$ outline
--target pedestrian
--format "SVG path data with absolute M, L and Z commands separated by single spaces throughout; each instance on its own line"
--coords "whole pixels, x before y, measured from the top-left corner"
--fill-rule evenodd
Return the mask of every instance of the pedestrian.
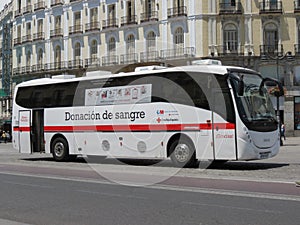
M 285 133 L 285 126 L 282 122 L 281 129 L 281 137 L 285 138 L 283 139 L 286 140 Z
M 1 136 L 5 144 L 6 142 L 7 144 L 7 136 L 5 131 L 3 131 Z

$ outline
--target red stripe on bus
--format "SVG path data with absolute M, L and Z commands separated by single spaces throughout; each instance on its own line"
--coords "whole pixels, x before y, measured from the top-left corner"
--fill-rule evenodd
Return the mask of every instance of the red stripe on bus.
M 29 127 L 15 127 L 14 126 L 13 131 L 29 132 L 30 132 L 31 128 Z
M 212 124 L 149 124 L 151 125 L 143 124 L 137 125 L 93 125 L 71 126 L 45 126 L 44 129 L 45 132 L 61 132 L 92 131 L 109 132 L 132 131 L 170 131 L 201 130 L 212 130 Z M 218 129 L 229 130 L 235 129 L 235 124 L 229 123 L 218 123 L 214 125 L 214 129 Z

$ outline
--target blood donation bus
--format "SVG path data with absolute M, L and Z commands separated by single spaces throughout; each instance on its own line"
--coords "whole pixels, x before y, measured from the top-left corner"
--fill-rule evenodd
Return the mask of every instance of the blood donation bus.
M 204 61 L 199 60 L 187 66 L 169 68 L 153 66 L 136 68 L 135 72 L 98 75 L 94 72 L 83 77 L 77 78 L 64 75 L 32 80 L 18 84 L 14 91 L 12 124 L 13 130 L 13 146 L 21 153 L 29 153 L 40 152 L 52 153 L 55 160 L 60 161 L 68 160 L 80 155 L 114 157 L 118 158 L 165 159 L 170 157 L 176 166 L 192 166 L 199 160 L 253 160 L 269 158 L 274 156 L 279 152 L 280 140 L 278 125 L 274 109 L 268 94 L 266 83 L 272 82 L 282 90 L 282 86 L 274 80 L 264 78 L 255 71 L 239 67 L 223 66 L 220 62 L 211 60 Z

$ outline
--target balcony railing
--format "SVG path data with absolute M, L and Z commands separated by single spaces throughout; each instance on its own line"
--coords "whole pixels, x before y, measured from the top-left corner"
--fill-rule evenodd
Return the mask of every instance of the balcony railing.
M 266 1 L 260 2 L 259 7 L 260 5 L 260 14 L 273 14 L 271 13 L 279 14 L 277 13 L 281 14 L 282 12 L 282 2 L 280 1 L 273 1 L 269 0 L 271 1 Z
M 45 70 L 54 71 L 59 71 L 66 70 L 67 68 L 67 63 L 64 61 L 59 61 L 61 62 L 57 62 L 46 64 L 45 65 Z
M 102 59 L 102 66 L 106 66 L 119 64 L 119 59 L 117 55 L 110 55 L 106 56 L 103 56 Z
M 237 2 L 233 4 L 231 3 L 220 3 L 220 9 L 219 13 L 220 15 L 229 14 L 242 14 L 242 6 L 241 2 Z
M 32 5 L 27 5 L 27 6 L 23 8 L 23 14 L 33 13 L 32 12 Z
M 18 10 L 16 10 L 15 13 L 15 18 L 21 16 L 22 14 L 22 10 L 20 9 Z
M 141 52 L 140 55 L 140 61 L 143 62 L 147 62 L 158 61 L 159 59 L 159 52 L 157 51 L 150 51 L 146 52 Z
M 135 15 L 131 16 L 127 16 L 121 17 L 121 26 L 132 25 L 139 23 L 137 21 L 137 16 Z
M 77 25 L 69 27 L 69 33 L 70 35 L 83 33 L 83 26 L 81 25 Z
M 18 68 L 14 68 L 13 71 L 13 75 L 20 75 L 22 71 L 20 67 L 16 67 Z
M 276 45 L 278 44 L 274 45 L 260 45 L 260 56 L 266 57 L 271 56 L 278 56 L 283 55 L 283 45 L 281 44 Z
M 63 29 L 61 28 L 57 28 L 55 29 L 50 31 L 50 37 L 52 38 L 59 37 L 63 37 Z
M 140 15 L 140 19 L 141 23 L 153 21 L 155 22 L 158 21 L 158 11 L 152 11 L 150 12 L 141 13 Z
M 43 32 L 40 32 L 33 34 L 33 41 L 45 40 L 45 33 Z
M 187 14 L 187 7 L 185 6 L 179 6 L 181 7 L 169 8 L 168 11 L 168 18 L 183 16 L 185 16 L 186 18 Z
M 45 2 L 43 1 L 38 1 L 38 2 L 34 4 L 34 9 L 35 11 L 45 9 L 46 7 L 45 6 Z
M 124 54 L 120 55 L 120 64 L 126 64 L 137 63 L 138 61 L 138 54 L 136 53 L 130 53 L 128 54 Z
M 83 60 L 79 59 L 75 60 L 72 60 L 68 61 L 68 68 L 71 69 L 76 69 L 83 68 Z
M 20 37 L 16 38 L 14 40 L 14 46 L 21 45 L 22 43 L 22 38 Z
M 85 66 L 90 68 L 93 67 L 91 68 L 96 68 L 101 66 L 100 58 L 94 57 L 86 59 L 85 60 Z
M 29 65 L 25 66 L 23 66 L 22 69 L 21 73 L 29 73 L 33 70 L 31 70 L 31 66 Z
M 64 4 L 64 0 L 51 0 L 51 7 L 58 6 L 59 5 L 63 5 Z
M 234 44 L 234 43 L 230 45 L 222 45 L 218 47 L 218 52 L 220 56 L 224 56 L 224 55 L 228 56 L 243 55 L 244 55 L 244 52 L 240 49 L 243 49 L 243 46 L 239 46 L 238 44 Z
M 32 68 L 32 72 L 37 72 L 44 71 L 45 67 L 44 64 L 40 63 L 40 64 L 33 65 Z
M 92 23 L 87 23 L 85 26 L 85 32 L 98 31 L 102 30 L 101 29 L 100 24 L 100 22 L 90 22 Z
M 32 36 L 33 35 L 29 34 L 22 37 L 22 43 L 32 42 Z
M 117 28 L 118 28 L 118 19 L 116 18 L 112 18 L 114 19 L 103 20 L 102 23 L 102 29 Z
M 188 47 L 184 48 L 178 48 L 165 50 L 161 50 L 161 58 L 168 59 L 175 59 L 186 58 L 190 58 L 195 56 L 195 48 L 193 47 Z

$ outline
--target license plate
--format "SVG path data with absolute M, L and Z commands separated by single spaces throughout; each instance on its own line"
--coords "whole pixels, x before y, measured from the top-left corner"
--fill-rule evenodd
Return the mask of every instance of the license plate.
M 269 154 L 271 153 L 268 152 L 266 153 L 260 153 L 260 159 L 265 159 L 269 158 Z

